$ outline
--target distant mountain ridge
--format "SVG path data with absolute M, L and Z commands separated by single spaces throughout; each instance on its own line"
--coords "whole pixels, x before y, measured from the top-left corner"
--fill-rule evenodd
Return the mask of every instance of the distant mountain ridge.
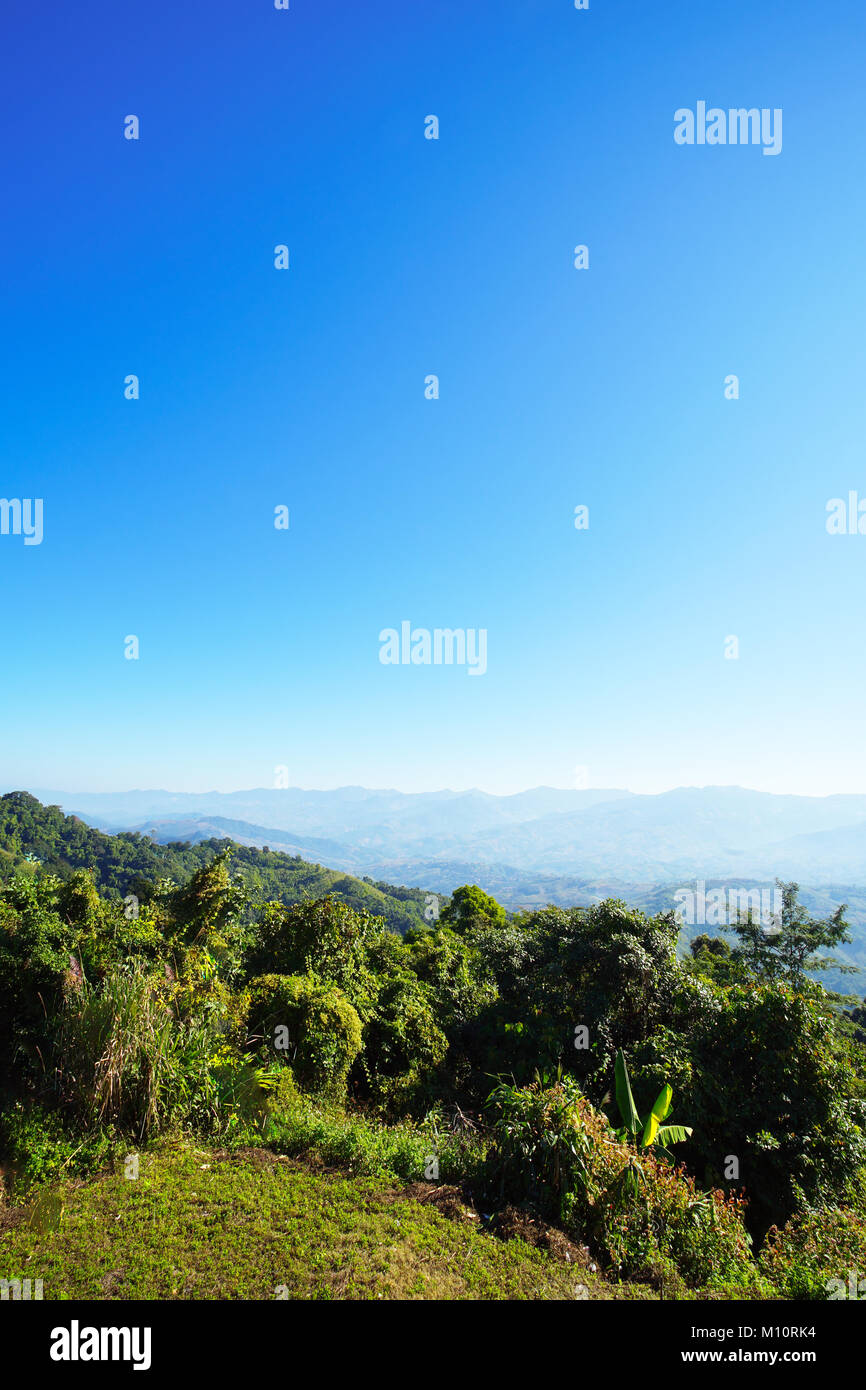
M 445 833 L 471 833 L 532 820 L 543 815 L 584 810 L 608 800 L 627 799 L 633 794 L 620 790 L 573 790 L 541 787 L 502 798 L 476 790 L 465 792 L 404 793 L 393 790 L 370 790 L 359 787 L 346 787 L 328 791 L 262 788 L 236 792 L 176 793 L 165 791 L 135 791 L 120 793 L 72 793 L 34 788 L 29 790 L 44 804 L 56 804 L 91 821 L 97 818 L 113 828 L 128 828 L 151 819 L 218 817 L 324 838 L 367 837 L 383 840 L 398 837 L 400 843 Z
M 776 870 L 763 874 L 716 875 L 699 869 L 677 876 L 668 861 L 664 877 L 656 879 L 623 873 L 537 871 L 490 859 L 386 856 L 374 845 L 318 838 L 219 816 L 173 814 L 113 833 L 88 826 L 88 817 L 67 817 L 24 792 L 0 797 L 0 880 L 32 858 L 62 874 L 75 867 L 91 867 L 104 889 L 123 895 L 139 876 L 152 879 L 167 874 L 182 882 L 230 839 L 236 845 L 232 860 L 256 892 L 290 901 L 331 892 L 386 919 L 398 932 L 423 923 L 428 892 L 447 897 L 461 884 L 476 883 L 510 910 L 591 904 L 614 896 L 651 914 L 674 909 L 676 888 L 693 888 L 700 878 L 708 889 L 771 887 L 776 874 L 786 877 L 781 854 L 774 861 Z M 843 851 L 851 837 L 857 845 L 860 832 L 857 827 L 812 832 L 783 841 L 797 860 L 802 902 L 816 915 L 827 916 L 841 903 L 847 903 L 854 941 L 837 952 L 842 959 L 866 972 L 866 888 L 844 874 L 820 884 L 799 871 L 802 864 L 796 853 L 801 841 L 819 846 L 827 862 L 835 838 Z M 799 823 L 804 808 L 789 806 L 776 813 L 771 824 L 786 830 Z M 831 971 L 823 980 L 832 988 L 862 992 L 861 977 L 848 978 Z M 612 814 L 615 804 L 599 801 L 585 813 Z M 699 923 L 684 929 L 683 943 L 707 927 Z M 543 836 L 549 817 L 539 817 L 531 825 Z M 728 825 L 731 806 L 711 818 Z M 839 810 L 824 806 L 823 814 L 832 821 Z
M 164 791 L 92 794 L 37 790 L 32 794 L 107 831 L 157 828 L 160 840 L 175 821 L 183 838 L 196 838 L 207 824 L 248 843 L 278 843 L 304 855 L 315 854 L 357 873 L 413 873 L 416 865 L 464 863 L 504 867 L 532 874 L 639 882 L 673 883 L 689 877 L 799 878 L 811 884 L 866 884 L 866 795 L 850 794 L 821 798 L 771 794 L 734 787 L 681 788 L 654 795 L 640 795 L 617 789 L 572 790 L 541 787 L 501 798 L 481 791 L 416 793 L 348 787 L 327 791 L 257 789 L 228 793 L 175 793 Z
M 123 897 L 128 893 L 149 895 L 156 881 L 166 879 L 180 885 L 229 846 L 230 836 L 199 836 L 194 843 L 171 835 L 163 841 L 126 830 L 111 836 L 89 826 L 81 817 L 65 816 L 57 806 L 44 806 L 28 792 L 0 795 L 0 884 L 19 871 L 32 874 L 47 871 L 63 879 L 78 868 L 90 871 L 98 888 L 109 897 Z M 231 850 L 232 868 L 244 881 L 252 898 L 261 901 L 277 900 L 290 904 L 335 893 L 351 906 L 381 917 L 397 932 L 423 926 L 426 894 L 418 888 L 401 888 L 365 880 L 279 850 L 268 851 L 235 842 Z

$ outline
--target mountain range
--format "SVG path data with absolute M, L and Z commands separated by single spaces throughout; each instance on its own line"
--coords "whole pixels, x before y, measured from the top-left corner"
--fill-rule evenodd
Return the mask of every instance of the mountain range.
M 684 788 L 650 797 L 619 790 L 565 790 L 542 787 L 504 798 L 477 791 L 409 794 L 349 787 L 328 791 L 258 789 L 232 793 L 177 793 L 165 791 L 70 793 L 39 789 L 32 794 L 110 836 L 134 829 L 186 864 L 184 844 L 210 852 L 226 838 L 244 847 L 243 854 L 270 850 L 266 873 L 288 873 L 292 883 L 275 882 L 279 896 L 294 892 L 294 878 L 302 873 L 323 892 L 336 887 L 402 928 L 420 917 L 427 892 L 448 896 L 461 884 L 476 883 L 510 910 L 590 904 L 613 896 L 650 913 L 673 909 L 678 888 L 694 889 L 700 879 L 708 890 L 770 888 L 777 877 L 799 881 L 803 905 L 822 918 L 845 902 L 854 940 L 836 954 L 866 972 L 866 796 L 850 795 L 819 798 L 774 795 L 732 787 Z M 862 992 L 860 982 L 831 971 L 823 979 L 832 988 Z M 699 922 L 683 928 L 685 941 L 707 929 Z M 289 871 L 286 856 L 297 856 L 304 863 Z
M 653 796 L 612 789 L 571 790 L 541 787 L 505 797 L 479 791 L 415 793 L 347 787 L 329 791 L 257 789 L 237 792 L 178 793 L 166 791 L 75 793 L 33 788 L 33 795 L 104 830 L 135 829 L 155 833 L 155 839 L 202 839 L 224 834 L 249 845 L 268 845 L 353 872 L 430 886 L 431 875 L 450 877 L 450 866 L 461 865 L 508 875 L 665 884 L 692 878 L 758 879 L 795 878 L 811 885 L 866 884 L 866 795 L 815 797 L 777 795 L 734 787 L 680 788 Z

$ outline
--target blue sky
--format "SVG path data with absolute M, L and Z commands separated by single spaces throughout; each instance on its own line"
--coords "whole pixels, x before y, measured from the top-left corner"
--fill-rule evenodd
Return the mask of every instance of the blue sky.
M 724 5 L 595 0 L 581 13 L 567 0 L 295 1 L 282 13 L 268 0 L 33 5 L 6 0 L 1 63 L 4 96 L 0 497 L 44 499 L 43 544 L 0 534 L 5 625 L 0 693 L 0 781 L 5 787 L 224 789 L 271 785 L 277 765 L 299 786 L 481 787 L 494 792 L 575 781 L 647 791 L 719 783 L 812 794 L 866 790 L 864 579 L 866 536 L 828 536 L 826 502 L 866 488 L 863 102 L 866 20 L 855 0 L 740 0 Z M 783 152 L 675 145 L 674 111 L 697 104 L 783 109 Z M 488 668 L 381 665 L 379 632 L 407 620 L 416 628 L 487 629 Z M 140 116 L 141 139 L 123 139 L 126 115 Z M 274 246 L 290 246 L 290 270 L 274 269 Z M 590 246 L 590 269 L 573 269 L 577 243 Z M 590 506 L 589 530 L 574 529 L 575 505 Z M 139 375 L 140 400 L 124 399 L 124 378 Z M 728 374 L 740 376 L 740 400 L 724 399 Z M 424 399 L 427 375 L 440 376 L 440 399 Z M 440 118 L 439 141 L 423 138 L 428 114 Z M 272 525 L 278 504 L 291 509 L 287 532 Z M 124 659 L 127 635 L 139 637 L 139 660 Z M 727 636 L 740 638 L 739 660 L 724 659 Z

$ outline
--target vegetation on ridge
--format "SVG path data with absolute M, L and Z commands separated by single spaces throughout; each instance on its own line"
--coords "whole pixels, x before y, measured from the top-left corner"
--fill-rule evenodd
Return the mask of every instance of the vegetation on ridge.
M 676 1296 L 826 1298 L 833 1282 L 866 1262 L 866 1051 L 855 1022 L 809 974 L 824 949 L 845 938 L 844 913 L 817 922 L 799 909 L 795 885 L 787 885 L 781 929 L 759 938 L 751 922 L 740 923 L 734 948 L 706 940 L 680 962 L 674 914 L 649 917 L 613 899 L 584 908 L 549 908 L 508 918 L 498 903 L 472 884 L 456 891 L 436 922 L 415 924 L 401 936 L 370 910 L 334 895 L 289 902 L 258 899 L 228 846 L 207 854 L 188 876 L 105 882 L 113 850 L 85 868 L 61 864 L 64 834 L 79 835 L 31 799 L 6 805 L 0 843 L 14 870 L 0 893 L 0 1046 L 10 1062 L 0 1095 L 0 1158 L 11 1215 L 0 1238 L 0 1277 L 15 1277 L 16 1260 L 55 1258 L 36 1238 L 57 1202 L 55 1286 L 68 1291 L 94 1288 L 97 1265 L 80 1251 L 92 1200 L 76 1183 L 90 1173 L 130 1214 L 123 1268 L 141 1271 L 154 1256 L 139 1220 L 188 1167 L 189 1144 L 206 1147 L 202 1174 L 216 1155 L 265 1150 L 275 1157 L 336 1166 L 356 1178 L 432 1193 L 450 1186 L 487 1231 L 558 1230 L 566 1252 L 582 1251 L 609 1287 Z M 534 1260 L 495 1286 L 469 1280 L 454 1296 L 494 1297 L 535 1271 L 544 1296 L 559 1297 L 558 1272 Z M 25 820 L 30 843 L 53 841 L 54 867 L 21 861 Z M 152 1296 L 195 1296 L 199 1276 L 188 1271 L 177 1288 L 155 1273 Z M 205 1214 L 207 1239 L 218 1242 L 222 1195 Z M 361 1268 L 355 1263 L 331 1295 L 355 1296 Z M 288 1261 L 292 1247 L 282 1215 L 272 1236 Z M 26 1195 L 37 1195 L 26 1229 L 13 1212 Z M 324 1285 L 301 1281 L 294 1296 L 328 1296 Z M 686 1125 L 668 1124 L 673 1096 Z M 295 1199 L 283 1187 L 274 1199 L 274 1211 Z M 138 1272 L 117 1287 L 142 1290 Z M 245 1191 L 249 1174 L 228 1165 Z M 374 1280 L 359 1297 L 385 1292 Z

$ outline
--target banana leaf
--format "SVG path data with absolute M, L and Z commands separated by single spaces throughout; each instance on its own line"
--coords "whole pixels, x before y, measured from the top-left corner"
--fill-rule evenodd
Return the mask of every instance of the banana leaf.
M 624 1054 L 621 1049 L 617 1053 L 615 1063 L 615 1087 L 618 1106 L 626 1128 L 632 1136 L 636 1136 L 640 1128 L 640 1119 L 636 1109 L 630 1085 Z
M 662 1126 L 658 1131 L 657 1138 L 659 1144 L 665 1145 L 669 1143 L 676 1143 L 683 1142 L 691 1136 L 693 1132 L 692 1127 L 677 1125 Z
M 642 1147 L 650 1146 L 655 1142 L 661 1123 L 668 1115 L 672 1106 L 672 1089 L 670 1085 L 666 1084 L 656 1100 L 645 1124 L 642 1140 Z

